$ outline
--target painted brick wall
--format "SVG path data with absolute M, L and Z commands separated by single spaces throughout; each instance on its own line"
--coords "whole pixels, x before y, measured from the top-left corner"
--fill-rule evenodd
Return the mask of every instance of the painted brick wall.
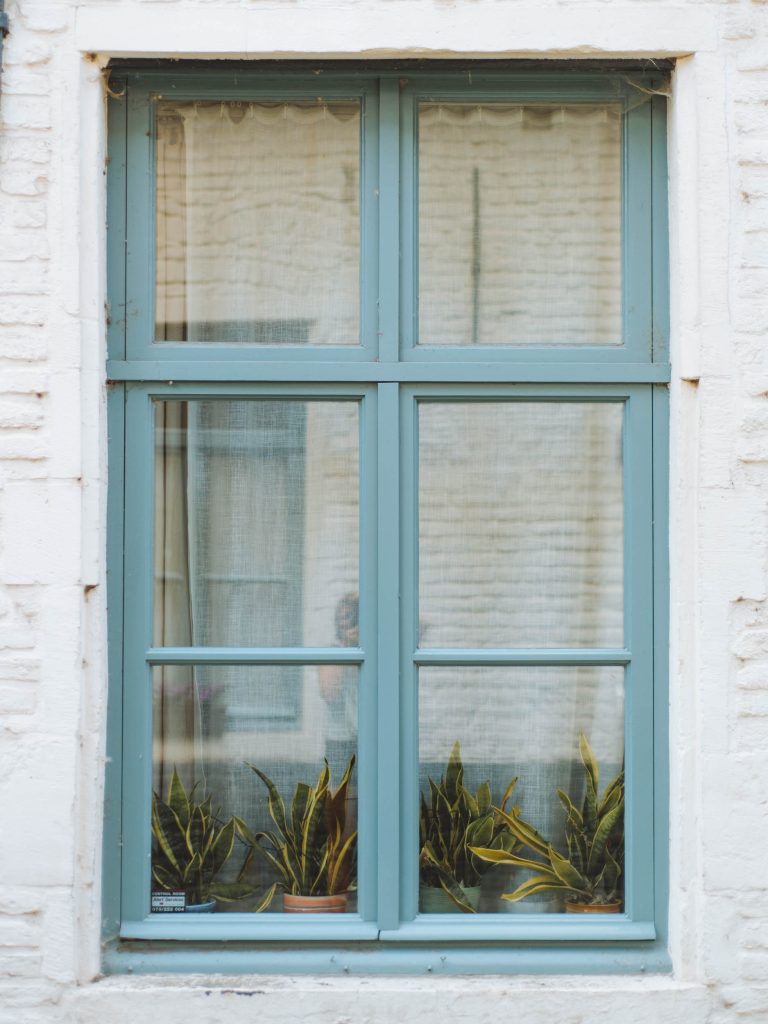
M 752 0 L 679 2 L 549 0 L 534 8 L 509 0 L 458 0 L 450 6 L 404 0 L 321 0 L 305 5 L 117 0 L 108 4 L 11 1 L 0 100 L 0 944 L 0 1024 L 133 1022 L 141 1016 L 171 1022 L 276 1021 L 477 1021 L 515 1012 L 534 1022 L 657 1021 L 727 1024 L 768 1020 L 768 801 L 768 625 L 766 524 L 768 475 L 768 5 Z M 99 67 L 110 54 L 263 56 L 270 54 L 385 55 L 422 53 L 584 56 L 678 55 L 670 130 L 673 369 L 672 397 L 671 920 L 674 973 L 670 978 L 407 980 L 220 979 L 116 978 L 97 982 L 105 679 L 104 164 L 104 104 Z

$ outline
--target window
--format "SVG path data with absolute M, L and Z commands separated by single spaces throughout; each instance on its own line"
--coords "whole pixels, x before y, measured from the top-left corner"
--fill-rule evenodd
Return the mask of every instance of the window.
M 546 69 L 485 63 L 424 65 L 406 63 L 116 68 L 120 96 L 111 102 L 109 186 L 110 258 L 111 694 L 105 870 L 105 927 L 109 969 L 142 969 L 460 971 L 664 969 L 666 961 L 665 602 L 666 261 L 664 115 L 658 69 Z M 599 800 L 579 826 L 595 756 Z

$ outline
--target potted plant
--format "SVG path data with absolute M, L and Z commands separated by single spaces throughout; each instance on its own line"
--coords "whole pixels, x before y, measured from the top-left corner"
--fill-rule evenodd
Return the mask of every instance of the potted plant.
M 236 825 L 233 817 L 222 825 L 212 811 L 212 798 L 209 794 L 201 803 L 195 799 L 196 783 L 188 795 L 174 767 L 166 802 L 153 792 L 152 809 L 152 874 L 154 882 L 165 892 L 184 892 L 185 912 L 212 912 L 217 901 L 232 902 L 252 895 L 252 888 L 239 882 L 227 883 L 217 881 L 217 877 L 228 861 L 234 849 Z
M 288 814 L 284 802 L 273 781 L 255 765 L 248 765 L 266 786 L 268 794 L 268 812 L 275 826 L 275 831 L 251 832 L 241 819 L 235 819 L 240 835 L 252 847 L 241 872 L 241 878 L 250 864 L 254 853 L 258 853 L 279 876 L 267 892 L 258 910 L 266 910 L 279 889 L 283 891 L 283 911 L 297 913 L 346 912 L 347 894 L 354 884 L 357 842 L 357 830 L 347 834 L 347 800 L 355 759 L 353 755 L 336 792 L 332 792 L 330 768 L 326 759 L 315 786 L 297 783 Z
M 547 893 L 564 897 L 566 913 L 620 913 L 623 885 L 624 837 L 624 774 L 623 770 L 609 783 L 599 798 L 599 770 L 594 754 L 583 732 L 579 737 L 580 756 L 584 767 L 586 789 L 581 811 L 563 790 L 557 790 L 557 794 L 567 813 L 565 829 L 565 850 L 562 854 L 514 811 L 510 814 L 500 811 L 515 838 L 541 859 L 533 859 L 487 847 L 472 847 L 473 855 L 487 863 L 512 865 L 530 870 L 534 874 L 502 899 L 515 902 L 537 894 Z
M 517 781 L 513 779 L 505 792 L 500 809 L 493 808 L 490 785 L 485 781 L 474 795 L 463 785 L 464 771 L 458 740 L 453 747 L 446 770 L 439 784 L 428 778 L 430 797 L 429 805 L 422 793 L 420 801 L 420 905 L 423 912 L 477 912 L 481 878 L 490 866 L 472 852 L 474 847 L 488 848 L 498 853 L 510 854 L 519 844 L 507 825 L 504 811 Z

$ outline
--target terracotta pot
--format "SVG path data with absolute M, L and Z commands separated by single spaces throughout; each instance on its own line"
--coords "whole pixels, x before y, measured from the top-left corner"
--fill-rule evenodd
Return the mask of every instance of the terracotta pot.
M 603 904 L 582 904 L 566 901 L 565 906 L 566 913 L 577 914 L 617 914 L 621 912 L 622 901 L 618 900 L 611 903 Z
M 326 896 L 304 896 L 288 894 L 283 895 L 283 909 L 285 913 L 344 913 L 347 909 L 347 894 L 341 894 Z

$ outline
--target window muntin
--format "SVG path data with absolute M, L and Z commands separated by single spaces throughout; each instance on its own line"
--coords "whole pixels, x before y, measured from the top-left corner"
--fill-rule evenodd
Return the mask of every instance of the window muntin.
M 145 831 L 126 842 L 122 935 L 138 937 L 285 939 L 315 937 L 443 942 L 539 940 L 548 937 L 647 942 L 653 935 L 653 836 L 646 830 L 654 799 L 647 768 L 652 763 L 651 564 L 651 382 L 666 371 L 652 366 L 651 295 L 637 266 L 650 268 L 650 224 L 635 234 L 637 244 L 623 254 L 625 345 L 548 346 L 546 369 L 535 346 L 482 348 L 429 346 L 412 349 L 417 232 L 410 234 L 414 180 L 409 180 L 418 89 L 437 102 L 462 102 L 467 77 L 444 88 L 383 77 L 377 88 L 367 87 L 361 158 L 361 308 L 371 310 L 371 295 L 380 294 L 378 348 L 389 359 L 385 368 L 376 366 L 370 333 L 365 334 L 353 371 L 325 346 L 257 344 L 249 348 L 250 371 L 242 363 L 242 350 L 217 341 L 215 365 L 210 344 L 185 345 L 184 361 L 176 358 L 172 341 L 148 351 L 146 321 L 128 323 L 128 354 L 155 360 L 156 370 L 142 369 L 144 384 L 127 384 L 129 449 L 127 480 L 145 479 L 140 516 L 127 520 L 130 578 L 150 579 L 149 560 L 131 562 L 151 528 L 153 505 L 145 496 L 153 489 L 145 463 L 152 446 L 151 399 L 177 402 L 180 397 L 250 399 L 300 398 L 302 389 L 334 399 L 346 388 L 369 404 L 361 451 L 362 527 L 360 537 L 360 623 L 367 641 L 342 660 L 340 648 L 316 648 L 303 655 L 301 648 L 213 648 L 204 664 L 293 665 L 360 665 L 359 710 L 361 878 L 358 913 L 302 923 L 231 913 L 179 918 L 159 913 L 146 918 L 149 848 Z M 417 837 L 419 674 L 443 669 L 481 671 L 528 665 L 542 671 L 551 664 L 623 672 L 630 798 L 627 815 L 629 885 L 624 916 L 615 921 L 569 922 L 547 914 L 556 930 L 540 931 L 523 915 L 418 915 Z M 420 616 L 416 600 L 418 406 L 449 397 L 454 401 L 512 400 L 608 402 L 623 410 L 623 454 L 625 629 L 623 647 L 565 648 L 418 648 Z M 150 778 L 135 767 L 147 763 L 146 688 L 131 685 L 126 706 L 126 769 L 128 818 L 135 824 L 148 821 Z M 150 590 L 127 602 L 126 678 L 135 680 L 161 666 L 198 663 L 202 650 L 149 648 L 146 623 L 151 620 Z M 637 160 L 644 131 L 649 145 L 651 120 L 625 101 L 623 119 L 624 237 L 651 191 L 649 161 Z M 530 102 L 538 88 L 499 79 L 490 86 L 481 79 L 472 100 L 517 100 Z M 151 110 L 135 93 L 128 136 L 138 150 L 144 144 L 135 132 Z M 137 297 L 137 238 L 135 231 L 128 247 L 128 294 Z M 413 385 L 412 360 L 429 361 L 429 384 Z M 617 94 L 616 79 L 590 83 L 593 104 L 602 92 Z M 398 163 L 402 170 L 398 226 L 391 221 Z M 392 654 L 400 650 L 400 686 L 393 685 Z M 400 341 L 392 331 L 399 321 L 386 297 L 395 294 L 399 308 Z M 399 288 L 391 288 L 398 252 L 402 253 Z M 349 97 L 351 90 L 337 82 L 325 91 Z M 159 384 L 187 377 L 206 385 Z M 509 388 L 476 383 L 481 380 L 510 381 Z M 258 90 L 252 81 L 243 92 L 252 102 Z M 547 374 L 554 384 L 526 385 L 525 380 L 543 380 Z M 266 89 L 271 101 L 280 102 L 280 89 Z M 556 88 L 561 103 L 569 90 L 561 82 Z M 624 371 L 616 364 L 632 359 L 640 362 Z M 625 295 L 641 296 L 639 303 L 628 306 Z M 199 102 L 202 89 L 185 84 Z M 128 194 L 142 192 L 129 177 Z M 300 386 L 279 383 L 299 376 Z M 244 383 L 227 384 L 237 372 Z M 399 755 L 391 737 L 399 735 Z M 390 362 L 399 349 L 401 363 Z

